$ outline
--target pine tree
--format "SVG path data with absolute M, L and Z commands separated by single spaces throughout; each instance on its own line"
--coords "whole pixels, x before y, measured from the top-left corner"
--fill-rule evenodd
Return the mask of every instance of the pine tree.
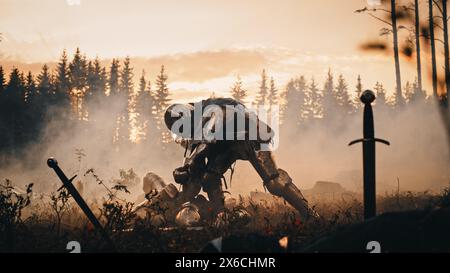
M 2 94 L 5 88 L 5 84 L 6 82 L 4 71 L 2 66 L 0 66 L 0 94 Z
M 85 89 L 87 85 L 87 62 L 85 56 L 82 55 L 79 48 L 78 47 L 72 61 L 69 65 L 69 75 L 71 86 L 75 91 L 76 92 L 84 93 Z
M 165 130 L 162 129 L 163 125 L 163 116 L 166 109 L 169 105 L 170 99 L 169 100 L 170 93 L 167 84 L 168 77 L 165 73 L 165 68 L 162 64 L 160 72 L 157 77 L 156 81 L 155 100 L 155 111 L 157 122 L 157 128 L 159 131 L 163 130 L 162 137 L 164 142 L 166 142 L 170 139 Z
M 307 88 L 306 83 L 304 76 L 301 76 L 297 79 L 291 79 L 286 86 L 286 90 L 283 95 L 283 99 L 286 101 L 282 107 L 282 111 L 283 123 L 289 127 L 293 126 L 297 126 L 308 117 L 308 113 L 306 97 Z
M 119 73 L 120 65 L 119 60 L 115 59 L 113 59 L 110 67 L 109 86 L 109 92 L 110 96 L 113 96 L 119 92 Z
M 145 138 L 146 134 L 145 135 L 144 129 L 146 129 L 148 117 L 148 111 L 147 107 L 149 107 L 148 102 L 147 103 L 148 99 L 146 92 L 147 92 L 147 82 L 145 78 L 145 71 L 142 71 L 142 74 L 139 80 L 139 85 L 138 92 L 136 100 L 136 109 L 138 116 L 138 125 L 140 128 L 139 134 L 139 138 L 141 139 Z
M 49 94 L 45 97 L 39 92 L 37 84 L 30 70 L 26 77 L 25 83 L 26 101 L 26 107 L 27 123 L 26 127 L 27 131 L 27 135 L 36 139 L 40 136 L 46 124 L 45 113 L 46 115 L 46 108 L 48 101 L 49 96 L 55 96 L 57 94 Z M 58 117 L 61 118 L 61 116 Z
M 87 90 L 87 62 L 85 56 L 82 55 L 78 47 L 71 63 L 69 65 L 69 74 L 71 89 L 71 94 L 72 108 L 73 112 L 78 120 L 81 120 L 85 118 L 87 113 L 86 109 L 83 106 L 83 99 Z
M 31 102 L 37 95 L 37 90 L 35 81 L 31 71 L 29 71 L 26 78 L 25 87 L 25 99 L 27 103 Z
M 269 105 L 269 113 L 273 112 L 272 111 L 273 106 L 277 105 L 278 103 L 278 91 L 275 85 L 275 83 L 273 77 L 271 77 L 270 81 L 270 85 L 269 92 L 267 98 Z
M 139 81 L 139 86 L 137 98 L 136 103 L 136 109 L 139 116 L 138 121 L 139 126 L 141 130 L 140 131 L 139 137 L 141 141 L 150 140 L 149 135 L 152 130 L 154 130 L 155 125 L 155 121 L 153 115 L 153 101 L 150 82 L 145 79 L 145 71 L 142 71 L 142 75 Z
M 409 81 L 407 81 L 405 85 L 404 90 L 405 98 L 407 103 L 410 103 L 413 96 L 413 92 L 414 92 L 412 87 Z
M 2 131 L 7 137 L 1 141 L 5 141 L 6 147 L 9 149 L 18 150 L 27 140 L 27 122 L 25 104 L 25 84 L 23 75 L 17 68 L 13 68 L 10 74 L 9 79 L 4 92 L 6 96 L 3 96 L 2 115 L 6 114 L 4 121 L 5 123 L 2 129 L 6 129 L 6 131 Z
M 71 94 L 70 74 L 67 55 L 65 50 L 64 50 L 59 61 L 57 65 L 56 72 L 56 76 L 48 75 L 48 85 L 52 88 L 49 90 L 45 90 L 45 93 L 41 93 L 39 97 L 40 102 L 41 106 L 47 105 L 58 106 L 58 115 L 64 118 L 70 114 Z M 57 109 L 56 108 L 52 108 L 52 111 Z M 40 86 L 44 89 L 47 87 Z M 39 85 L 39 78 L 38 83 Z
M 290 79 L 286 85 L 285 91 L 281 95 L 281 97 L 284 101 L 282 108 L 282 123 L 290 127 L 293 125 L 298 125 L 300 120 L 300 112 L 299 107 L 300 103 L 297 103 L 296 98 L 297 100 L 297 90 L 295 84 L 295 79 Z
M 301 120 L 304 120 L 308 118 L 308 110 L 306 105 L 307 101 L 306 102 L 307 96 L 308 88 L 306 80 L 304 76 L 301 76 L 295 80 L 295 84 L 297 92 L 297 96 L 296 100 L 300 110 L 300 116 Z
M 374 89 L 376 94 L 376 105 L 377 105 L 379 109 L 384 110 L 388 105 L 387 99 L 386 96 L 386 92 L 382 84 L 377 81 Z
M 113 115 L 115 117 L 115 121 L 116 125 L 114 134 L 113 138 L 113 142 L 117 143 L 124 138 L 123 133 L 124 133 L 122 128 L 124 121 L 124 111 L 126 111 L 127 103 L 126 99 L 124 99 L 120 91 L 120 63 L 118 59 L 112 59 L 111 66 L 110 66 L 108 83 L 109 87 L 109 95 L 108 100 L 110 104 L 114 105 L 113 109 L 116 111 Z
M 90 120 L 94 118 L 95 114 L 95 109 L 102 108 L 107 103 L 106 98 L 106 91 L 107 79 L 106 68 L 102 67 L 98 58 L 93 61 L 89 61 L 87 67 L 87 90 L 85 93 L 84 99 L 87 115 Z
M 55 88 L 58 92 L 66 93 L 69 94 L 70 92 L 70 78 L 68 64 L 68 60 L 67 55 L 65 50 L 64 50 L 61 57 L 56 69 Z
M 336 99 L 340 109 L 342 110 L 343 114 L 347 114 L 351 112 L 352 109 L 350 103 L 350 99 L 348 93 L 348 86 L 342 74 L 338 76 L 338 84 L 337 84 L 335 93 Z
M 140 113 L 144 115 L 146 120 L 152 115 L 153 111 L 153 100 L 152 96 L 151 83 L 145 79 L 145 71 L 142 71 L 142 75 L 139 81 L 138 99 L 137 101 L 139 106 L 141 107 L 138 107 Z
M 323 113 L 322 113 L 324 118 L 331 118 L 333 115 L 333 113 L 336 109 L 337 104 L 336 103 L 336 99 L 334 95 L 334 82 L 333 75 L 331 71 L 331 69 L 329 69 L 327 75 L 327 76 L 322 92 L 322 103 Z
M 315 81 L 313 77 L 309 86 L 308 88 L 309 90 L 309 113 L 312 119 L 313 118 L 319 118 L 323 116 L 324 112 L 323 96 L 319 93 L 319 89 L 318 86 Z
M 38 75 L 37 80 L 37 87 L 38 91 L 42 96 L 47 97 L 51 95 L 52 91 L 53 91 L 51 78 L 52 78 L 51 74 L 49 73 L 49 69 L 47 65 L 45 63 L 40 74 Z
M 140 94 L 147 91 L 147 82 L 145 78 L 145 71 L 142 71 L 142 73 L 141 77 L 139 81 L 139 88 L 138 90 Z
M 0 135 L 0 153 L 5 153 L 9 149 L 12 136 L 11 127 L 9 115 L 8 111 L 9 109 L 8 103 L 8 99 L 5 93 L 6 81 L 4 71 L 2 66 L 0 66 L 0 132 L 2 132 Z
M 119 86 L 120 92 L 129 96 L 133 93 L 134 86 L 133 79 L 133 69 L 130 65 L 130 58 L 128 57 L 127 56 L 123 63 L 123 67 L 120 73 L 120 84 Z
M 19 70 L 17 68 L 13 68 L 9 78 L 9 81 L 6 86 L 5 91 L 6 97 L 10 98 L 16 102 L 20 102 L 20 103 L 25 101 L 25 85 L 23 77 Z
M 421 90 L 420 86 L 417 77 L 412 85 L 410 93 L 408 97 L 407 95 L 408 103 L 414 103 L 412 104 L 418 103 L 422 103 L 426 101 L 426 93 L 422 88 Z
M 97 81 L 96 76 L 94 71 L 94 67 L 92 61 L 89 61 L 87 67 L 87 88 L 86 97 L 92 97 L 95 93 L 96 88 L 97 90 Z
M 98 58 L 96 58 L 93 62 L 89 61 L 88 66 L 88 70 L 87 81 L 88 91 L 86 94 L 88 98 L 87 99 L 91 100 L 97 103 L 105 97 L 106 91 L 107 80 L 106 69 L 102 67 Z
M 267 82 L 267 77 L 265 69 L 263 69 L 261 76 L 261 83 L 260 81 L 259 91 L 257 95 L 256 102 L 257 105 L 263 105 L 263 107 L 266 103 L 266 99 L 268 91 Z
M 167 82 L 168 78 L 166 74 L 165 73 L 165 69 L 164 64 L 161 68 L 159 75 L 157 76 L 156 83 L 156 96 L 155 96 L 157 108 L 157 112 L 158 116 L 162 117 L 166 108 L 169 106 L 170 99 L 169 98 L 169 94 L 170 96 L 169 90 L 167 86 Z
M 106 95 L 107 83 L 107 79 L 108 81 L 107 75 L 106 68 L 101 66 L 100 61 L 97 57 L 94 61 L 94 72 L 96 76 L 97 80 L 97 83 L 98 93 L 102 95 L 100 96 L 103 97 Z
M 135 116 L 130 114 L 130 112 L 134 114 L 135 110 L 134 84 L 133 81 L 133 69 L 130 64 L 130 58 L 126 57 L 123 63 L 123 67 L 120 71 L 119 92 L 119 98 L 121 105 L 122 111 L 119 115 L 119 139 L 123 141 L 129 140 L 131 135 L 131 130 L 136 121 L 130 117 Z
M 361 77 L 362 76 L 358 75 L 356 87 L 354 100 L 353 101 L 355 107 L 358 108 L 360 107 L 361 103 L 361 102 L 360 98 L 363 91 L 363 87 Z
M 247 96 L 247 92 L 244 88 L 243 90 L 243 84 L 241 79 L 239 75 L 238 75 L 236 80 L 234 84 L 231 89 L 231 95 L 234 100 L 235 98 L 235 100 L 245 104 L 245 101 Z

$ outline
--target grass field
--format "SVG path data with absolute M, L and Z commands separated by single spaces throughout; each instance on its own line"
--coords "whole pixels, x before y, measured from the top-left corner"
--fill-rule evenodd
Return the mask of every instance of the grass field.
M 228 224 L 216 227 L 211 220 L 205 220 L 199 229 L 180 228 L 168 221 L 163 224 L 155 220 L 158 214 L 169 213 L 161 206 L 153 208 L 154 213 L 144 219 L 137 218 L 133 210 L 134 204 L 118 198 L 116 193 L 126 189 L 115 188 L 100 202 L 91 204 L 91 208 L 100 220 L 113 241 L 117 250 L 121 252 L 199 252 L 211 240 L 220 236 L 224 238 L 233 238 L 238 241 L 230 246 L 231 251 L 271 252 L 276 251 L 300 251 L 313 242 L 331 235 L 338 230 L 344 229 L 362 222 L 362 204 L 359 198 L 344 196 L 323 200 L 315 198 L 312 204 L 321 217 L 317 219 L 303 221 L 293 209 L 277 198 L 257 203 L 248 197 L 240 196 L 236 205 L 227 210 Z M 0 204 L 0 252 L 68 252 L 65 247 L 69 241 L 79 241 L 84 252 L 94 252 L 111 251 L 65 190 L 58 191 L 47 198 L 34 195 L 32 185 L 28 187 L 25 193 L 16 193 L 11 183 L 8 179 L 1 185 Z M 448 188 L 438 195 L 425 192 L 403 192 L 378 196 L 378 213 L 409 211 L 425 211 L 440 208 L 448 208 L 450 204 L 450 194 Z M 243 207 L 250 216 L 246 222 L 236 215 Z M 279 247 L 278 242 L 281 238 L 288 242 L 287 247 L 283 249 Z

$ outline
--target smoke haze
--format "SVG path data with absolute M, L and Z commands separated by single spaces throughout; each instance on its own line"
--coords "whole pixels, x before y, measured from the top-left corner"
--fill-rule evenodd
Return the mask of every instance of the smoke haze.
M 46 159 L 54 156 L 69 177 L 76 174 L 85 186 L 86 190 L 84 194 L 87 198 L 102 196 L 106 194 L 91 175 L 84 175 L 88 169 L 93 168 L 98 176 L 105 181 L 109 181 L 119 176 L 119 169 L 133 169 L 141 179 L 149 171 L 159 174 L 167 183 L 173 182 L 172 170 L 182 164 L 184 149 L 172 142 L 163 147 L 152 142 L 131 143 L 119 148 L 114 145 L 112 140 L 116 125 L 113 115 L 122 107 L 120 103 L 96 104 L 90 116 L 90 121 L 78 121 L 67 125 L 55 115 L 46 126 L 42 139 L 29 146 L 23 156 L 8 160 L 7 165 L 0 170 L 2 179 L 9 178 L 17 185 L 21 186 L 34 181 L 36 191 L 45 192 L 53 191 L 60 187 L 60 183 L 53 171 L 46 166 Z M 409 104 L 402 109 L 393 111 L 381 110 L 374 106 L 375 126 L 375 136 L 386 139 L 391 142 L 391 146 L 377 145 L 377 186 L 378 194 L 397 189 L 397 177 L 400 182 L 400 190 L 428 190 L 437 191 L 449 184 L 449 148 L 444 128 L 440 119 L 437 107 L 429 100 L 426 104 Z M 285 125 L 281 127 L 280 148 L 273 153 L 279 167 L 286 170 L 301 189 L 311 188 L 316 181 L 332 181 L 341 183 L 347 190 L 362 191 L 362 145 L 347 146 L 351 140 L 362 137 L 362 107 L 356 113 L 344 119 L 325 122 L 318 120 L 299 131 Z M 239 161 L 229 191 L 233 194 L 248 194 L 252 190 L 264 191 L 261 180 L 248 162 Z M 142 192 L 141 184 L 132 187 L 131 201 Z M 230 171 L 225 176 L 229 181 Z M 80 148 L 85 155 L 79 155 Z

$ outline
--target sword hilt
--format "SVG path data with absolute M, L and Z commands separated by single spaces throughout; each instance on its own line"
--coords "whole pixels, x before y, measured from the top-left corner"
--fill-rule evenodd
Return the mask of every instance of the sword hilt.
M 47 161 L 47 165 L 51 168 L 55 170 L 61 168 L 59 168 L 57 160 L 53 158 L 49 158 Z M 78 176 L 76 175 L 75 175 L 69 179 L 68 179 L 70 183 L 71 182 Z M 64 188 L 66 188 L 67 187 L 63 184 L 57 191 L 59 192 L 60 191 Z

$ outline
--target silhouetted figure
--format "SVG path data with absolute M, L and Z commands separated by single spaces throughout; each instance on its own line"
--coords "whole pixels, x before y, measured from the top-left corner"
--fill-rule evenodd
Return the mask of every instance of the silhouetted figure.
M 267 190 L 274 195 L 282 197 L 290 204 L 297 209 L 303 218 L 307 218 L 312 215 L 317 215 L 314 211 L 308 207 L 308 203 L 287 173 L 277 167 L 270 151 L 261 150 L 261 145 L 271 141 L 274 132 L 268 128 L 271 135 L 270 139 L 262 140 L 259 134 L 254 141 L 248 138 L 249 130 L 249 124 L 253 122 L 257 126 L 267 126 L 258 120 L 257 116 L 251 113 L 240 103 L 232 99 L 224 98 L 205 99 L 200 103 L 183 105 L 175 104 L 168 108 L 165 114 L 165 124 L 174 133 L 182 137 L 181 143 L 191 152 L 185 159 L 184 165 L 176 169 L 173 174 L 176 182 L 183 185 L 183 194 L 186 202 L 191 201 L 196 197 L 202 188 L 207 194 L 214 212 L 219 212 L 224 206 L 224 197 L 221 180 L 225 172 L 238 160 L 248 160 L 262 179 Z M 224 113 L 223 122 L 228 124 L 235 121 L 233 117 L 227 116 L 226 106 L 240 106 L 234 115 L 245 115 L 245 140 L 215 140 L 210 141 L 204 140 L 193 140 L 189 137 L 186 138 L 186 131 L 181 130 L 177 132 L 174 127 L 175 122 L 185 119 L 189 122 L 194 123 L 194 115 L 195 107 L 205 108 L 212 105 L 222 108 Z M 201 127 L 208 122 L 208 118 L 203 117 L 200 121 Z M 228 125 L 223 134 L 238 133 L 228 131 Z M 190 131 L 188 135 L 194 134 Z

